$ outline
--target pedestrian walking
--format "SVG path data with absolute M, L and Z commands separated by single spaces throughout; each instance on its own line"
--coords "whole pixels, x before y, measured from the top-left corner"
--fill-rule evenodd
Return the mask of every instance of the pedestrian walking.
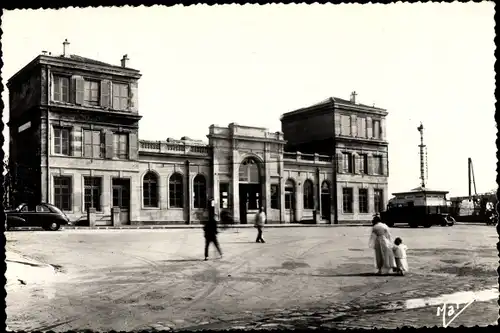
M 255 217 L 255 223 L 254 225 L 256 229 L 257 227 L 257 235 L 256 242 L 259 243 L 265 243 L 265 242 L 262 237 L 262 229 L 266 220 L 266 215 L 264 212 L 262 207 L 261 207 Z
M 401 238 L 397 237 L 395 240 L 393 249 L 396 265 L 396 271 L 397 271 L 399 275 L 405 275 L 405 274 L 409 269 L 406 256 L 407 246 L 403 243 Z
M 209 247 L 210 243 L 213 243 L 217 250 L 220 256 L 221 259 L 222 257 L 222 253 L 217 237 L 218 232 L 217 227 L 217 223 L 215 219 L 215 215 L 214 214 L 210 214 L 209 219 L 205 224 L 203 230 L 204 228 L 205 244 L 205 260 L 208 260 L 209 254 Z
M 386 274 L 390 272 L 390 270 L 395 268 L 396 266 L 394 255 L 392 250 L 393 246 L 391 238 L 390 229 L 387 225 L 382 222 L 378 221 L 374 219 L 372 231 L 369 242 L 369 247 L 373 248 L 375 253 L 375 265 L 376 265 L 378 274 Z

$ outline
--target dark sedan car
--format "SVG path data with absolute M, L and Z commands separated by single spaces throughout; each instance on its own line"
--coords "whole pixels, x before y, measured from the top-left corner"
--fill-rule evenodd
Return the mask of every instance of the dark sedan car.
M 6 211 L 6 231 L 13 227 L 32 227 L 34 226 L 41 227 L 45 230 L 55 231 L 59 229 L 61 225 L 65 225 L 71 223 L 67 215 L 54 205 L 46 203 L 41 203 L 32 207 L 27 204 L 21 204 L 15 210 Z

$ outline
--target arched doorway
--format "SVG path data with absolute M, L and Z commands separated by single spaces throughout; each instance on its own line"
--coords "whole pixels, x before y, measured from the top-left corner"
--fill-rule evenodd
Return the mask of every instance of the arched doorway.
M 240 223 L 244 224 L 248 223 L 248 216 L 255 214 L 262 205 L 262 196 L 261 173 L 259 162 L 255 158 L 249 157 L 244 160 L 240 165 L 239 170 L 239 197 L 240 219 Z
M 331 195 L 330 186 L 328 182 L 327 181 L 323 181 L 321 188 L 321 218 L 324 220 L 328 220 L 328 222 L 331 218 Z
M 295 183 L 292 179 L 288 179 L 285 183 L 285 222 L 292 223 L 290 222 L 295 222 Z

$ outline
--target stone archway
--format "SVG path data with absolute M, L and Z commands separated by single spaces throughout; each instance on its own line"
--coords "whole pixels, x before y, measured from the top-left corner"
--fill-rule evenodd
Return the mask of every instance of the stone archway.
M 321 216 L 322 220 L 326 220 L 330 221 L 331 217 L 331 190 L 330 185 L 326 180 L 322 182 L 321 189 Z
M 239 167 L 239 201 L 240 223 L 245 224 L 249 222 L 249 217 L 257 213 L 259 208 L 262 207 L 263 198 L 262 197 L 262 185 L 261 176 L 262 172 L 260 163 L 255 157 L 246 157 L 241 163 Z

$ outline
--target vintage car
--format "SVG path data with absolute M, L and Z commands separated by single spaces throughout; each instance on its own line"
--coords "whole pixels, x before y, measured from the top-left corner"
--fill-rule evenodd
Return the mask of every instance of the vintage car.
M 59 229 L 61 225 L 71 224 L 70 220 L 65 213 L 55 206 L 47 203 L 41 203 L 35 206 L 31 207 L 27 204 L 23 203 L 13 210 L 6 210 L 6 220 L 5 229 L 8 230 L 11 228 L 20 227 L 40 227 L 46 230 L 55 231 Z

